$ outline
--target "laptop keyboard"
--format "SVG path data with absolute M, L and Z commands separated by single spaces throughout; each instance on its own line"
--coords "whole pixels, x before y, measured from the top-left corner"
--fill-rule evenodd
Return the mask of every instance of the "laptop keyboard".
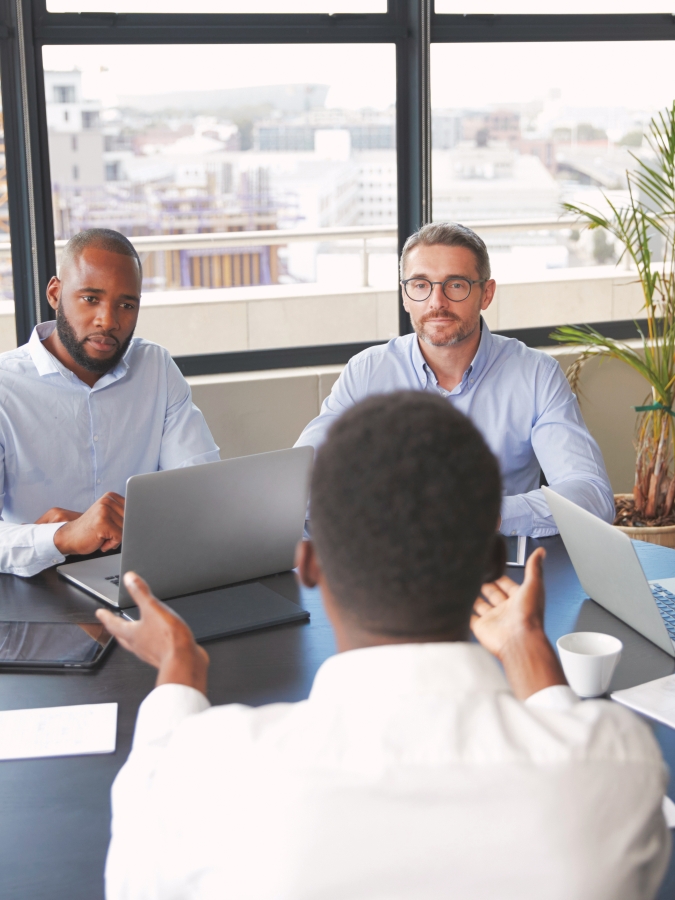
M 119 587 L 120 579 L 120 575 L 116 574 L 117 575 L 106 576 L 105 579 L 110 582 L 115 586 Z M 673 601 L 675 602 L 675 597 L 673 597 Z M 669 595 L 672 596 L 674 595 Z
M 675 595 L 657 583 L 652 583 L 650 586 L 657 605 L 665 624 L 669 635 L 675 641 Z

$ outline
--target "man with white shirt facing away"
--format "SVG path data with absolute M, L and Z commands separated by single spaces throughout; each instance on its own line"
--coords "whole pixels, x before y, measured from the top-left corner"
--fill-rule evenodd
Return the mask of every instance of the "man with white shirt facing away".
M 189 386 L 165 349 L 133 335 L 139 312 L 142 277 L 141 262 L 132 244 L 120 233 L 106 229 L 89 229 L 73 237 L 65 247 L 58 276 L 51 279 L 46 292 L 57 319 L 36 326 L 27 345 L 0 355 L 0 478 L 2 485 L 0 532 L 0 571 L 29 577 L 73 554 L 80 555 L 119 548 L 122 536 L 125 484 L 131 475 L 219 460 L 219 453 L 203 417 L 192 401 Z
M 661 806 L 668 775 L 650 729 L 626 709 L 605 701 L 579 702 L 570 690 L 543 630 L 542 549 L 529 558 L 523 586 L 501 577 L 505 548 L 495 532 L 500 506 L 500 478 L 496 461 L 472 423 L 437 395 L 406 392 L 368 399 L 343 414 L 318 452 L 312 483 L 313 541 L 299 544 L 296 562 L 304 584 L 319 587 L 339 652 L 321 666 L 307 701 L 250 708 L 236 704 L 210 709 L 206 695 L 208 657 L 179 618 L 153 598 L 147 585 L 131 572 L 125 580 L 142 614 L 134 624 L 101 610 L 97 616 L 125 647 L 158 669 L 157 687 L 140 706 L 132 752 L 112 787 L 112 836 L 106 868 L 106 900 L 168 900 L 382 898 L 477 900 L 647 900 L 654 896 L 666 868 L 670 846 Z M 469 626 L 483 646 L 469 642 Z
M 417 390 L 439 394 L 471 418 L 500 462 L 504 490 L 500 528 L 504 534 L 541 537 L 557 533 L 557 528 L 540 488 L 541 471 L 552 489 L 610 523 L 615 516 L 613 496 L 600 450 L 587 430 L 575 398 L 556 359 L 515 340 L 492 334 L 480 314 L 491 305 L 496 289 L 486 245 L 476 233 L 457 223 L 428 224 L 407 239 L 401 255 L 400 268 L 404 304 L 415 332 L 365 350 L 350 360 L 323 404 L 320 415 L 307 425 L 296 444 L 320 447 L 332 422 L 346 409 L 366 396 L 400 390 Z

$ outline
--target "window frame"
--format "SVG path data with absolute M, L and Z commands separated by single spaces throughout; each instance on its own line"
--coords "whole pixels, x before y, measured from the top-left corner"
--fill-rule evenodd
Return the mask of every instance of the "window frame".
M 481 15 L 435 14 L 432 0 L 388 0 L 387 12 L 362 14 L 181 14 L 49 13 L 44 0 L 0 0 L 0 73 L 4 117 L 10 227 L 18 345 L 26 343 L 35 324 L 54 317 L 45 295 L 47 282 L 56 269 L 42 47 L 46 45 L 218 44 L 389 43 L 396 45 L 396 119 L 399 252 L 407 236 L 431 218 L 431 114 L 429 59 L 430 43 L 554 42 L 675 40 L 675 16 L 665 13 L 564 15 Z M 379 342 L 347 343 L 174 357 L 185 375 L 194 375 L 345 363 L 358 351 Z M 522 329 L 505 332 L 537 347 L 549 344 L 548 329 Z M 617 337 L 631 334 L 632 323 L 614 322 L 610 329 Z M 399 333 L 411 331 L 399 294 Z

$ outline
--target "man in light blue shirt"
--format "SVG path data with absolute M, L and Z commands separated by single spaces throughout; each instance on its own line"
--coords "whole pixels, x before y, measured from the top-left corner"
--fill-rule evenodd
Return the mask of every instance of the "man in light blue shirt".
M 544 537 L 558 532 L 540 488 L 541 471 L 552 489 L 610 523 L 614 517 L 613 495 L 600 450 L 586 428 L 576 400 L 557 361 L 545 353 L 528 347 L 519 341 L 491 334 L 480 314 L 493 300 L 496 285 L 491 276 L 488 252 L 481 238 L 465 226 L 450 223 L 427 225 L 407 240 L 401 256 L 401 275 L 405 308 L 410 315 L 415 333 L 366 350 L 351 359 L 322 406 L 321 413 L 305 429 L 295 445 L 321 446 L 331 424 L 343 411 L 369 395 L 408 389 L 437 392 L 473 420 L 499 461 L 504 485 L 500 529 L 505 534 Z
M 51 278 L 47 293 L 50 304 L 56 311 L 56 322 L 45 322 L 35 327 L 28 344 L 0 356 L 0 571 L 28 577 L 65 559 L 66 555 L 112 550 L 121 544 L 126 480 L 133 475 L 219 460 L 219 451 L 199 410 L 192 404 L 190 388 L 166 350 L 157 345 L 133 336 L 139 312 L 142 271 L 135 249 L 122 234 L 104 229 L 91 229 L 73 237 L 64 252 L 58 278 Z

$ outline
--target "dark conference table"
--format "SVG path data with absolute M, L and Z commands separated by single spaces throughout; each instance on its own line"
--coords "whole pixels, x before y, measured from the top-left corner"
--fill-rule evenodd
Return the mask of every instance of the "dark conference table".
M 111 783 L 128 756 L 138 706 L 154 685 L 155 672 L 116 645 L 100 667 L 91 673 L 36 674 L 0 673 L 0 710 L 116 701 L 119 705 L 116 753 L 112 755 L 0 762 L 0 897 L 4 900 L 98 900 L 103 897 L 103 871 L 109 833 Z M 310 623 L 282 626 L 207 643 L 211 659 L 209 696 L 213 704 L 237 702 L 253 705 L 307 698 L 317 667 L 334 652 L 333 634 L 323 613 L 318 590 L 298 592 L 291 574 L 262 580 L 312 613 Z M 612 634 L 624 641 L 624 652 L 613 681 L 612 690 L 630 686 L 675 672 L 675 660 L 585 597 L 559 537 L 541 540 L 548 553 L 545 568 L 547 595 L 546 631 L 552 641 L 573 630 L 597 630 Z M 62 580 L 52 569 L 28 580 L 0 574 L 0 621 L 14 620 L 91 622 L 98 603 Z M 675 577 L 675 551 L 637 542 L 638 553 L 649 578 Z M 655 732 L 671 770 L 675 769 L 675 731 L 655 725 Z M 660 900 L 675 897 L 675 854 L 659 894 Z M 671 781 L 669 795 L 675 800 L 675 781 Z

